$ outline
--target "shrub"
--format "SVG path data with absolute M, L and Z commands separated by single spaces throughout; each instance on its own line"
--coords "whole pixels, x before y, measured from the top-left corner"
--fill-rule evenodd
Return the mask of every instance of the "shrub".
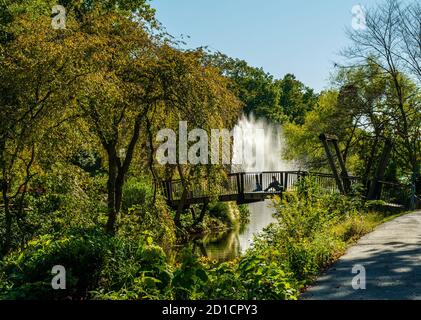
M 230 207 L 229 207 L 228 203 L 222 202 L 218 202 L 210 204 L 208 211 L 210 216 L 216 218 L 225 223 L 229 225 L 231 225 L 234 223 L 232 215 L 230 211 Z
M 203 286 L 206 286 L 208 279 L 208 275 L 203 265 L 199 261 L 197 256 L 192 253 L 190 249 L 187 249 L 182 252 L 181 257 L 182 262 L 179 268 L 174 272 L 174 277 L 172 283 L 174 291 L 174 298 L 178 300 L 197 299 L 203 298 Z
M 152 239 L 148 236 L 145 241 L 140 241 L 137 248 L 126 243 L 119 247 L 121 251 L 113 253 L 113 258 L 108 261 L 101 274 L 102 280 L 95 291 L 91 292 L 93 299 L 130 300 L 135 300 L 145 299 L 150 300 L 163 299 L 167 299 L 171 297 L 171 289 L 170 285 L 173 276 L 170 265 L 167 262 L 167 257 L 161 247 L 152 244 Z
M 278 255 L 276 251 L 270 251 L 270 257 L 257 255 L 253 253 L 249 253 L 239 260 L 223 263 L 217 266 L 211 265 L 208 270 L 209 280 L 203 290 L 205 298 L 221 300 L 229 299 L 248 300 L 291 300 L 296 299 L 298 292 L 296 289 L 297 285 L 292 273 L 288 271 L 287 267 L 278 260 L 273 258 Z
M 285 300 L 296 299 L 297 293 L 295 282 L 293 275 L 281 262 L 262 256 L 257 256 L 253 254 L 248 254 L 240 262 L 238 268 L 240 273 L 240 277 L 244 283 L 247 294 L 246 299 L 248 300 L 261 299 L 270 300 Z M 275 250 L 270 253 L 274 256 L 279 256 Z
M 241 225 L 245 225 L 250 222 L 250 213 L 251 215 L 248 205 L 243 204 L 238 206 L 240 214 L 240 223 Z
M 158 194 L 154 197 L 153 187 L 150 182 L 143 179 L 130 178 L 126 183 L 123 189 L 123 196 L 122 209 L 123 213 L 120 220 L 119 235 L 125 238 L 138 241 L 140 235 L 148 232 L 155 242 L 163 246 L 168 247 L 175 243 L 175 226 L 171 215 L 162 196 Z
M 253 251 L 257 254 L 264 254 L 275 248 L 279 253 L 278 258 L 285 262 L 286 270 L 290 271 L 296 280 L 303 285 L 315 276 L 325 267 L 335 260 L 343 252 L 349 237 L 358 237 L 368 230 L 357 218 L 362 207 L 361 201 L 357 198 L 343 196 L 339 194 L 329 194 L 318 188 L 310 176 L 301 180 L 298 186 L 298 192 L 285 194 L 284 200 L 275 199 L 276 216 L 278 223 L 267 229 L 263 236 L 258 240 Z M 337 226 L 341 226 L 342 230 L 340 232 Z
M 102 230 L 92 229 L 72 230 L 64 236 L 56 237 L 50 235 L 40 237 L 36 240 L 30 242 L 24 250 L 10 255 L 2 262 L 0 269 L 0 280 L 5 279 L 0 287 L 0 297 L 8 299 L 84 299 L 88 298 L 103 299 L 161 299 L 170 297 L 170 286 L 172 277 L 171 268 L 167 262 L 166 256 L 161 247 L 154 245 L 151 236 L 144 237 L 137 243 L 106 235 Z M 54 265 L 63 265 L 66 270 L 66 290 L 53 290 L 51 286 L 52 275 L 51 270 Z
M 138 179 L 133 177 L 128 179 L 123 188 L 122 210 L 125 212 L 129 212 L 127 211 L 134 206 L 143 206 L 151 204 L 153 196 L 153 189 L 151 185 L 151 181 L 147 181 L 143 179 Z
M 69 297 L 78 299 L 85 298 L 89 290 L 93 289 L 98 283 L 100 272 L 108 251 L 110 239 L 100 231 L 94 229 L 88 230 L 76 230 L 64 237 L 57 239 L 50 235 L 41 236 L 39 239 L 31 241 L 23 251 L 8 256 L 2 264 L 2 270 L 7 277 L 11 285 L 5 296 L 8 299 L 62 299 Z M 61 265 L 66 268 L 67 290 L 53 290 L 51 286 L 52 275 L 51 270 L 54 265 Z

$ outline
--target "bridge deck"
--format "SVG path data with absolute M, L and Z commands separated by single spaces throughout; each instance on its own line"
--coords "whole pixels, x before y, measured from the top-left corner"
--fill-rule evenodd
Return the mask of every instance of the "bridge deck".
M 238 194 L 222 195 L 218 196 L 218 201 L 223 202 L 236 202 L 239 204 L 245 204 L 259 202 L 263 201 L 267 199 L 276 195 L 282 196 L 282 192 L 254 192 L 252 193 L 244 193 L 242 196 Z M 202 197 L 188 198 L 186 201 L 186 205 L 198 204 L 210 201 L 210 197 L 204 196 Z M 176 200 L 172 200 L 170 204 L 172 207 L 177 208 L 180 202 L 180 198 Z

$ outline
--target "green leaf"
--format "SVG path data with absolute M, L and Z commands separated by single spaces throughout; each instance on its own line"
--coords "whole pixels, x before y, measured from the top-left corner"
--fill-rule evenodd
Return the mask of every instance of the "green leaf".
M 208 276 L 205 270 L 201 269 L 198 269 L 196 272 L 196 274 L 200 280 L 203 280 L 201 281 L 206 282 L 208 280 Z

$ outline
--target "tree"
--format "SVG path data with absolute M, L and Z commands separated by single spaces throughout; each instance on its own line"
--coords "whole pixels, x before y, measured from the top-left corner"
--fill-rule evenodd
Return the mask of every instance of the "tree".
M 160 82 L 164 84 L 161 98 L 154 111 L 151 123 L 155 130 L 170 128 L 179 134 L 179 121 L 186 121 L 191 129 L 198 128 L 205 130 L 210 138 L 212 129 L 225 129 L 229 131 L 233 129 L 239 117 L 242 104 L 232 90 L 233 84 L 231 80 L 221 74 L 221 70 L 208 60 L 207 56 L 201 49 L 184 52 L 175 49 L 170 46 L 165 45 L 160 48 L 161 58 L 157 72 Z M 178 164 L 174 166 L 168 166 L 167 178 L 172 179 L 175 170 L 182 183 L 182 198 L 175 219 L 176 224 L 179 224 L 181 214 L 192 180 L 196 183 L 198 178 L 206 175 L 209 180 L 209 187 L 214 190 L 215 198 L 220 190 L 221 179 L 224 174 L 224 166 L 210 164 L 210 154 L 208 154 L 207 164 L 194 165 L 188 164 Z M 198 141 L 190 141 L 190 147 Z
M 393 87 L 393 95 L 389 98 L 388 111 L 395 127 L 392 135 L 401 143 L 395 144 L 401 146 L 396 152 L 402 160 L 402 165 L 406 167 L 408 174 L 415 178 L 419 173 L 421 156 L 420 121 L 421 106 L 419 96 L 419 88 L 412 84 L 404 74 L 405 69 L 417 70 L 418 51 L 413 51 L 419 39 L 419 34 L 415 30 L 414 39 L 403 39 L 402 35 L 408 35 L 405 30 L 412 30 L 412 26 L 419 27 L 419 16 L 410 16 L 409 11 L 402 11 L 400 3 L 395 0 L 387 0 L 382 5 L 368 11 L 366 15 L 366 30 L 355 30 L 348 33 L 353 45 L 344 52 L 347 57 L 354 61 L 356 66 L 363 64 L 368 60 L 377 65 L 390 80 Z M 402 44 L 411 49 L 401 54 Z M 413 25 L 407 21 L 414 21 Z
M 377 64 L 369 60 L 366 64 L 358 67 L 340 69 L 335 78 L 334 89 L 320 94 L 317 106 L 311 111 L 305 114 L 303 125 L 289 123 L 285 125 L 285 134 L 287 138 L 287 150 L 289 158 L 298 159 L 308 167 L 317 168 L 324 168 L 326 164 L 325 156 L 317 137 L 320 132 L 325 132 L 337 135 L 340 141 L 340 146 L 343 158 L 350 171 L 369 180 L 374 178 L 377 161 L 382 151 L 385 141 L 392 139 L 395 150 L 388 169 L 388 179 L 398 181 L 401 176 L 406 174 L 408 165 L 403 154 L 404 142 L 394 133 L 397 127 L 395 103 L 396 99 L 394 82 Z M 419 122 L 414 114 L 408 113 L 411 125 L 411 130 L 419 130 Z M 416 92 L 414 84 L 406 77 L 403 86 Z M 419 96 L 415 95 L 407 100 L 405 107 L 406 108 L 416 103 Z
M 386 113 L 386 102 L 391 92 L 390 82 L 383 74 L 378 66 L 368 60 L 367 65 L 356 68 L 339 70 L 336 79 L 337 84 L 340 86 L 340 93 L 338 99 L 338 106 L 342 111 L 343 116 L 347 117 L 352 120 L 351 124 L 353 129 L 351 133 L 346 139 L 343 155 L 346 161 L 349 154 L 356 153 L 360 155 L 361 161 L 361 166 L 357 173 L 369 180 L 375 160 L 378 156 L 384 140 L 389 138 L 391 134 L 389 123 L 389 119 Z
M 85 51 L 84 59 L 80 60 L 80 67 L 90 71 L 80 82 L 76 92 L 76 102 L 85 123 L 85 130 L 94 136 L 102 147 L 106 157 L 108 169 L 107 195 L 108 215 L 106 230 L 111 233 L 115 232 L 117 218 L 121 207 L 123 186 L 140 138 L 140 131 L 148 112 L 156 101 L 156 75 L 152 72 L 157 62 L 155 46 L 148 35 L 138 24 L 123 16 L 115 13 L 105 13 L 100 16 L 93 15 L 89 21 L 80 27 L 84 37 L 84 45 L 79 44 Z
M 286 139 L 286 158 L 297 161 L 306 167 L 318 169 L 326 167 L 327 162 L 323 148 L 318 137 L 322 132 L 333 133 L 338 136 L 341 148 L 343 148 L 343 142 L 349 134 L 348 129 L 352 128 L 351 119 L 342 115 L 337 103 L 339 95 L 338 90 L 331 90 L 322 92 L 319 96 L 318 101 L 314 109 L 306 113 L 302 124 L 299 123 L 289 122 L 284 125 L 284 132 Z
M 83 131 L 84 127 L 81 122 L 67 126 L 68 131 L 64 134 L 62 129 L 80 116 L 89 116 L 88 109 L 78 108 L 84 106 L 84 93 L 98 84 L 107 98 L 121 104 L 123 95 L 112 89 L 130 90 L 129 81 L 118 87 L 125 79 L 113 77 L 113 73 L 121 72 L 126 65 L 117 65 L 123 60 L 122 55 L 138 54 L 135 48 L 128 47 L 135 44 L 134 39 L 142 41 L 148 37 L 143 29 L 148 22 L 153 26 L 157 26 L 152 10 L 145 1 L 113 1 L 101 2 L 65 1 L 61 2 L 67 9 L 67 30 L 54 30 L 51 26 L 51 7 L 57 3 L 49 0 L 33 2 L 23 0 L 14 2 L 2 1 L 0 18 L 3 23 L 1 29 L 0 65 L 1 71 L 1 100 L 0 164 L 2 171 L 2 189 L 5 219 L 4 241 L 3 246 L 4 251 L 10 250 L 13 220 L 19 223 L 22 217 L 24 199 L 30 181 L 34 175 L 31 169 L 37 161 L 38 148 L 44 154 L 54 142 L 54 131 L 64 142 L 67 135 L 77 136 L 77 131 Z M 117 180 L 124 176 L 136 138 L 135 133 L 128 147 L 129 154 L 121 165 Z M 103 140 L 114 162 L 113 141 Z M 66 149 L 77 148 L 77 141 L 67 144 Z M 105 13 L 111 18 L 111 22 L 101 19 Z M 108 140 L 108 133 L 105 125 L 101 130 Z M 111 64 L 105 67 L 101 62 L 103 58 Z M 122 26 L 117 23 L 131 22 Z M 131 36 L 123 32 L 134 32 Z M 146 49 L 143 44 L 138 49 Z M 122 200 L 117 197 L 117 202 Z M 104 26 L 104 32 L 100 32 Z
M 12 231 L 12 225 L 14 221 L 22 224 L 23 216 L 23 204 L 28 185 L 34 174 L 32 168 L 37 159 L 38 150 L 42 147 L 45 151 L 49 144 L 45 137 L 53 131 L 59 129 L 60 124 L 72 118 L 72 110 L 64 108 L 72 99 L 72 88 L 77 79 L 81 76 L 75 67 L 74 62 L 80 52 L 72 44 L 78 43 L 78 35 L 66 37 L 50 28 L 50 19 L 39 19 L 36 23 L 32 20 L 25 17 L 16 17 L 13 25 L 7 30 L 9 34 L 13 34 L 13 41 L 8 41 L 0 45 L 0 160 L 2 195 L 5 219 L 3 251 L 8 251 L 11 245 Z
M 84 64 L 91 72 L 83 81 L 78 91 L 77 103 L 83 114 L 90 132 L 96 136 L 103 147 L 108 164 L 108 180 L 107 184 L 108 202 L 108 219 L 106 228 L 109 233 L 115 232 L 117 219 L 121 208 L 123 186 L 134 158 L 135 152 L 140 140 L 146 139 L 151 151 L 146 161 L 153 162 L 153 130 L 165 124 L 178 128 L 175 122 L 184 120 L 197 127 L 208 129 L 231 122 L 232 126 L 233 113 L 237 118 L 237 108 L 239 104 L 235 97 L 229 90 L 227 80 L 219 74 L 219 70 L 206 65 L 201 51 L 179 51 L 166 42 L 156 42 L 137 24 L 129 19 L 112 14 L 108 14 L 95 19 L 95 23 L 89 26 L 87 34 L 87 42 L 92 44 L 92 48 L 87 48 L 89 55 Z M 180 175 L 183 180 L 184 176 L 181 166 L 176 166 Z M 183 190 L 187 193 L 187 185 Z M 144 130 L 143 136 L 140 129 Z
M 248 115 L 252 113 L 258 117 L 263 117 L 275 123 L 283 123 L 287 121 L 294 122 L 302 124 L 305 113 L 313 109 L 317 100 L 317 95 L 312 90 L 296 79 L 294 75 L 290 74 L 285 75 L 283 79 L 276 79 L 261 68 L 256 68 L 249 66 L 244 60 L 230 58 L 221 53 L 216 53 L 208 56 L 210 61 L 222 70 L 223 74 L 233 80 L 237 94 L 244 105 L 244 113 Z
M 252 113 L 258 117 L 263 117 L 276 122 L 284 121 L 284 117 L 281 109 L 279 105 L 280 94 L 279 89 L 272 75 L 267 73 L 261 68 L 255 68 L 248 65 L 246 61 L 238 59 L 231 58 L 221 53 L 216 53 L 208 56 L 209 61 L 221 70 L 222 74 L 233 80 L 233 88 L 244 105 L 244 112 L 248 115 Z
M 280 99 L 279 104 L 283 112 L 288 118 L 289 121 L 294 123 L 303 124 L 304 120 L 305 114 L 310 111 L 314 108 L 317 101 L 317 96 L 312 89 L 308 88 L 304 84 L 297 80 L 295 76 L 291 74 L 286 74 L 282 80 L 277 81 L 280 91 Z
M 404 63 L 408 72 L 412 73 L 420 84 L 421 82 L 421 36 L 420 38 L 421 30 L 421 5 L 418 3 L 413 3 L 403 8 L 399 8 L 399 19 L 400 45 L 400 49 L 394 52 Z

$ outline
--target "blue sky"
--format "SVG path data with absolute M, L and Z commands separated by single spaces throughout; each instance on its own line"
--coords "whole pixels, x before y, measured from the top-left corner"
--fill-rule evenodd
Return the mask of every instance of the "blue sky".
M 207 46 L 214 51 L 218 50 L 230 56 L 246 60 L 252 66 L 261 67 L 278 78 L 287 73 L 294 73 L 299 80 L 318 91 L 329 86 L 329 75 L 333 68 L 333 63 L 341 60 L 339 53 L 348 43 L 345 33 L 346 27 L 351 27 L 352 17 L 351 8 L 358 4 L 369 7 L 375 4 L 377 0 L 365 0 L 360 2 L 353 0 L 261 0 L 152 0 L 151 4 L 157 11 L 157 17 L 169 33 L 179 39 L 182 35 L 191 37 L 185 39 L 188 48 Z

